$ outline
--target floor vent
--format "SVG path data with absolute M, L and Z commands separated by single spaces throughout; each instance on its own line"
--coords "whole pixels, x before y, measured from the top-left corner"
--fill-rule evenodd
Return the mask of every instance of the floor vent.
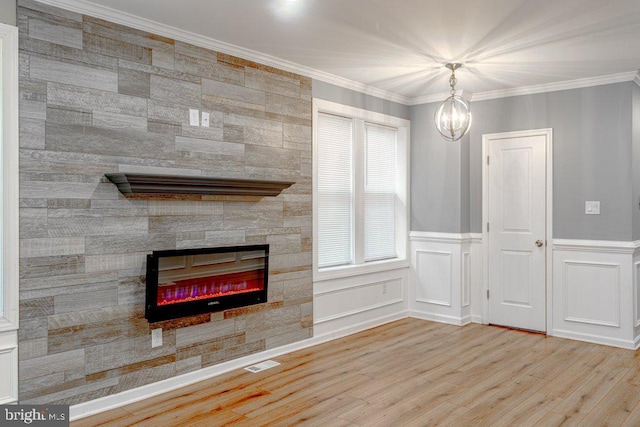
M 257 373 L 270 368 L 280 365 L 280 364 L 281 363 L 270 360 L 269 360 L 247 367 L 243 368 L 246 370 L 255 373 Z

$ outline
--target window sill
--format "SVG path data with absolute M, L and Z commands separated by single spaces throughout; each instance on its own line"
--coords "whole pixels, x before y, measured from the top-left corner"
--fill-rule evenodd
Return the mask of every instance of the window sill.
M 352 265 L 335 267 L 323 268 L 321 271 L 314 267 L 313 280 L 314 282 L 318 282 L 349 277 L 398 269 L 407 268 L 409 267 L 409 261 L 406 259 L 394 259 L 389 260 L 373 262 L 361 265 Z

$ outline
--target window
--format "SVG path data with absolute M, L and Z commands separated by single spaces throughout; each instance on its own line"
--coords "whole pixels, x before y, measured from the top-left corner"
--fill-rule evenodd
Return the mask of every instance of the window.
M 314 100 L 314 280 L 321 280 L 404 266 L 407 261 L 408 209 L 408 143 L 409 121 L 321 100 Z

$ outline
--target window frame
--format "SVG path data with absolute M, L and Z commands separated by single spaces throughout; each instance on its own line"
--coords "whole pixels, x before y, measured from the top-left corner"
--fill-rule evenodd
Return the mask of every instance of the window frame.
M 313 221 L 313 281 L 322 281 L 408 267 L 409 224 L 410 166 L 409 146 L 410 138 L 410 121 L 405 119 L 324 100 L 314 98 L 312 107 L 313 111 L 313 135 L 312 139 L 313 161 L 312 185 Z M 352 264 L 319 268 L 318 263 L 318 168 L 317 162 L 318 156 L 317 130 L 318 116 L 321 112 L 353 119 L 354 128 L 353 159 L 354 211 L 353 242 L 354 259 Z M 397 257 L 364 262 L 364 214 L 365 142 L 365 123 L 396 128 L 398 132 L 398 186 L 401 191 L 397 193 L 399 198 L 396 208 L 397 217 L 396 232 L 396 243 Z

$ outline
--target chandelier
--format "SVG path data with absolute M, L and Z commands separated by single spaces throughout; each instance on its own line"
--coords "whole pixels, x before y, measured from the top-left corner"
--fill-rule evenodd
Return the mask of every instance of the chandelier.
M 462 64 L 456 63 L 449 63 L 445 65 L 451 72 L 451 76 L 449 82 L 451 88 L 450 95 L 440 106 L 436 111 L 435 116 L 435 123 L 437 129 L 443 137 L 449 141 L 456 141 L 463 137 L 470 129 L 472 119 L 470 109 L 470 104 L 461 97 L 456 95 L 455 86 L 457 82 L 455 75 L 456 69 L 462 68 Z

